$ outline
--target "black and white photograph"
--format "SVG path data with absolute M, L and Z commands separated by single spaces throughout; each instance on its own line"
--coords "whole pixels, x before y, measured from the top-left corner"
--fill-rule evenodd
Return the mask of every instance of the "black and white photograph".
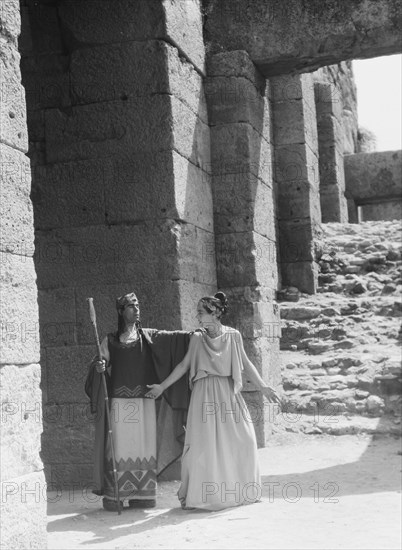
M 0 252 L 1 550 L 230 550 L 400 550 L 402 533 L 402 7 L 400 0 L 0 0 Z

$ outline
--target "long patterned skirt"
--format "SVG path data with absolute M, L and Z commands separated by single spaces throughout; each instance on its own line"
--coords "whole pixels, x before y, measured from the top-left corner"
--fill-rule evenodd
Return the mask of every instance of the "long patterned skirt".
M 261 493 L 256 437 L 248 409 L 241 394 L 234 394 L 232 377 L 210 376 L 194 382 L 187 422 L 186 437 L 182 459 L 181 484 L 178 494 L 179 499 L 183 508 L 201 508 L 209 510 L 217 510 L 254 502 L 260 499 Z
M 111 398 L 110 413 L 118 480 L 120 500 L 135 499 L 144 500 L 156 498 L 156 470 L 157 466 L 156 457 L 156 422 L 155 401 L 151 399 L 132 398 L 128 399 L 120 398 Z M 106 498 L 115 499 L 113 470 L 110 440 L 108 439 L 106 446 L 105 459 L 105 468 L 104 491 Z

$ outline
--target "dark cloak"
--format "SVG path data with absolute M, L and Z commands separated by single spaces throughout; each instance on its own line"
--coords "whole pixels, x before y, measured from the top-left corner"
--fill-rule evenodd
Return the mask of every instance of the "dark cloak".
M 158 461 L 157 474 L 159 475 L 174 462 L 180 458 L 183 450 L 187 414 L 190 398 L 190 392 L 188 382 L 188 374 L 164 391 L 158 417 L 157 433 Z M 142 329 L 142 336 L 150 347 L 155 368 L 160 382 L 164 380 L 184 357 L 189 345 L 191 332 L 177 331 L 173 332 L 150 329 Z M 90 400 L 91 411 L 95 416 L 94 482 L 95 487 L 94 491 L 98 494 L 103 494 L 103 481 L 105 449 L 107 432 L 105 408 L 105 398 L 102 380 L 102 375 L 97 372 L 95 366 L 91 363 L 85 385 L 85 391 Z

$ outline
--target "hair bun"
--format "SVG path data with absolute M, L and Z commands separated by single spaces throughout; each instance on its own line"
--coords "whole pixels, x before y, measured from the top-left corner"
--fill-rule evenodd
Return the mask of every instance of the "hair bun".
M 226 296 L 223 292 L 219 291 L 213 296 L 220 301 L 223 307 L 223 311 L 225 314 L 228 309 L 228 301 Z

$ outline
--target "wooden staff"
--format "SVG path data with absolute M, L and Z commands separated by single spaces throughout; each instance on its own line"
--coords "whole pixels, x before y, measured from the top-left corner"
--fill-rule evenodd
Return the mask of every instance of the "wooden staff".
M 111 448 L 114 483 L 114 495 L 117 500 L 117 507 L 118 515 L 122 514 L 121 513 L 118 482 L 113 439 L 110 416 L 108 394 L 105 373 L 104 371 L 101 373 L 105 398 L 105 404 L 108 429 L 108 435 Z M 89 313 L 94 332 L 95 339 L 99 358 L 101 361 L 102 357 L 101 350 L 97 327 L 95 309 L 93 303 L 93 298 L 87 298 L 89 309 Z

